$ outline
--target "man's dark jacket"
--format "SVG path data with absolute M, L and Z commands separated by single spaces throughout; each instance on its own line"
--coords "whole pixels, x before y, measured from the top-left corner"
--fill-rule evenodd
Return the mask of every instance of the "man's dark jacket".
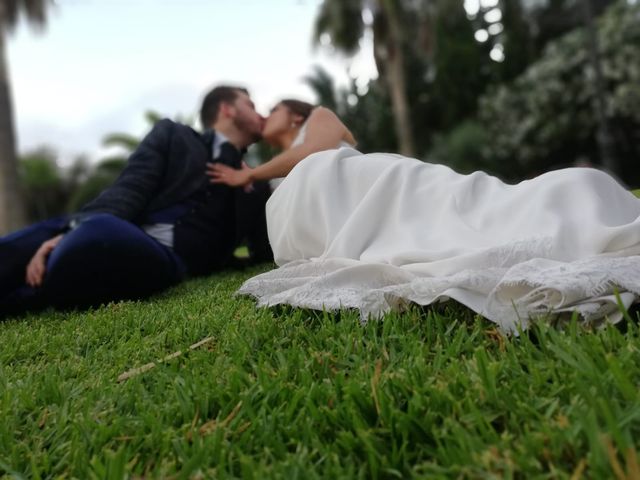
M 207 160 L 211 158 L 213 141 L 216 134 L 211 130 L 202 135 L 191 128 L 164 118 L 157 123 L 131 156 L 125 168 L 115 183 L 80 210 L 79 216 L 89 213 L 109 213 L 126 220 L 139 224 L 149 213 L 161 210 L 184 201 L 201 189 L 207 188 L 208 180 L 205 174 Z
M 78 220 L 89 214 L 108 213 L 139 225 L 145 222 L 151 214 L 180 204 L 193 203 L 195 199 L 212 210 L 225 211 L 225 215 L 216 222 L 217 237 L 224 236 L 225 241 L 203 238 L 209 243 L 203 253 L 225 257 L 229 255 L 229 237 L 232 244 L 249 236 L 250 250 L 257 251 L 260 262 L 268 259 L 270 255 L 266 233 L 266 226 L 263 207 L 268 193 L 263 190 L 249 198 L 240 190 L 221 185 L 211 186 L 205 173 L 207 162 L 211 160 L 215 132 L 211 130 L 201 134 L 187 126 L 165 119 L 158 122 L 130 157 L 125 168 L 113 185 L 109 187 L 72 217 Z M 175 231 L 175 252 L 181 255 L 179 243 L 197 245 L 201 243 L 198 239 L 188 238 L 182 233 L 186 227 L 182 226 L 180 231 Z M 204 273 L 223 264 L 226 258 L 216 258 L 207 263 L 203 257 L 202 270 L 195 273 Z M 234 159 L 221 158 L 216 160 L 237 168 L 240 160 L 239 156 Z M 183 257 L 195 254 L 192 247 L 185 248 Z M 217 244 L 225 244 L 224 251 L 216 252 Z M 239 211 L 243 217 L 237 222 L 235 210 Z M 186 219 L 186 223 L 193 224 L 194 217 Z M 200 215 L 199 222 L 208 217 Z M 236 209 L 236 203 L 240 203 L 240 208 Z M 192 264 L 198 265 L 194 257 Z M 250 206 L 246 208 L 247 198 Z

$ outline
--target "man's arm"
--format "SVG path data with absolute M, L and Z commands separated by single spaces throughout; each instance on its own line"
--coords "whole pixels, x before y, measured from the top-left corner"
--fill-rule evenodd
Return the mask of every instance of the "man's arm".
M 46 270 L 46 261 L 51 252 L 58 244 L 64 236 L 61 234 L 43 243 L 36 252 L 27 266 L 26 273 L 26 283 L 33 287 L 40 287 Z
M 166 169 L 171 136 L 174 125 L 172 121 L 166 119 L 158 122 L 131 155 L 123 171 L 113 184 L 105 190 L 94 200 L 90 202 L 81 209 L 79 213 L 72 216 L 76 220 L 91 213 L 109 213 L 126 220 L 132 220 L 139 216 L 157 191 Z

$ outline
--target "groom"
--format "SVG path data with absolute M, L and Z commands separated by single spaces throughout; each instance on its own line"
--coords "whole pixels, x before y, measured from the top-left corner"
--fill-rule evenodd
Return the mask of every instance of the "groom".
M 249 145 L 260 139 L 264 119 L 258 114 L 246 89 L 230 86 L 218 86 L 205 96 L 200 113 L 204 134 L 199 134 L 189 127 L 165 119 L 157 123 L 129 159 L 125 168 L 113 185 L 72 216 L 44 221 L 0 239 L 0 316 L 49 305 L 59 307 L 82 307 L 120 299 L 142 298 L 178 282 L 188 275 L 203 275 L 231 265 L 238 241 L 247 240 L 252 261 L 263 261 L 271 258 L 266 232 L 264 207 L 269 191 L 266 185 L 259 185 L 251 192 L 210 184 L 205 175 L 206 163 L 216 161 L 239 169 L 242 154 Z

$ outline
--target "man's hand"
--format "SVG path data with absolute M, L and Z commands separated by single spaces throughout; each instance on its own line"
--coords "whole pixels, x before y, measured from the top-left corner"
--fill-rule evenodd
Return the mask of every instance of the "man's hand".
M 26 283 L 32 287 L 39 287 L 42 283 L 46 269 L 46 261 L 50 253 L 58 244 L 63 237 L 63 235 L 59 235 L 44 242 L 39 248 L 27 266 L 26 275 Z
M 210 183 L 219 184 L 225 184 L 233 187 L 246 186 L 251 184 L 251 168 L 243 162 L 240 170 L 235 169 L 226 165 L 218 163 L 208 164 L 206 173 L 210 178 Z

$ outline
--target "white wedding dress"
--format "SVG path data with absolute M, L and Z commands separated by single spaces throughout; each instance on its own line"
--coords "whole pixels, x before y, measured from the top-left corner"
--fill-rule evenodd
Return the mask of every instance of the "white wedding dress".
M 286 304 L 315 309 L 355 308 L 361 311 L 363 321 L 413 302 L 422 305 L 452 298 L 498 324 L 503 331 L 513 333 L 539 318 L 553 318 L 577 311 L 585 322 L 599 324 L 606 320 L 616 323 L 621 317 L 619 301 L 627 308 L 640 294 L 640 201 L 608 175 L 595 169 L 577 168 L 554 171 L 512 186 L 482 172 L 462 176 L 444 165 L 431 164 L 393 154 L 362 154 L 350 147 L 313 154 L 298 164 L 278 187 L 267 204 L 268 232 L 278 268 L 249 279 L 239 291 L 257 298 L 260 305 Z

